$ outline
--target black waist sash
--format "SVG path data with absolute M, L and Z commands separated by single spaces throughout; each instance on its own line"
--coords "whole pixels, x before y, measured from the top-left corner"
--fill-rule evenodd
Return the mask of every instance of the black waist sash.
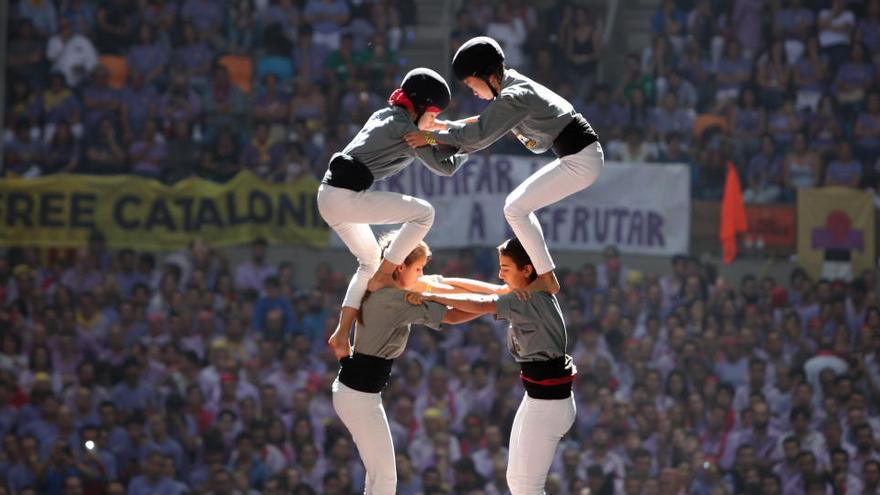
M 574 117 L 570 123 L 564 128 L 553 142 L 552 149 L 556 156 L 560 158 L 569 155 L 577 153 L 591 144 L 599 140 L 598 136 L 584 117 L 578 113 Z
M 347 189 L 358 192 L 368 189 L 372 184 L 374 180 L 373 174 L 366 165 L 356 158 L 340 153 L 335 153 L 331 159 L 326 172 L 321 182 L 331 186 Z
M 392 368 L 393 360 L 357 353 L 340 360 L 340 370 L 338 376 L 339 381 L 348 387 L 366 393 L 379 393 L 387 386 Z
M 572 386 L 576 373 L 576 369 L 569 356 L 561 356 L 557 358 L 545 361 L 523 362 L 519 363 L 521 367 L 521 380 L 528 395 L 533 398 L 554 400 L 568 398 L 571 394 Z

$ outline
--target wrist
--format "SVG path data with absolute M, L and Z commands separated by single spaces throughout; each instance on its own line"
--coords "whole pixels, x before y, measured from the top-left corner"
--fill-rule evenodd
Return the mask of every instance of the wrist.
M 425 141 L 428 145 L 432 145 L 432 146 L 437 144 L 437 140 L 433 133 L 434 132 L 427 131 L 423 131 L 423 137 Z

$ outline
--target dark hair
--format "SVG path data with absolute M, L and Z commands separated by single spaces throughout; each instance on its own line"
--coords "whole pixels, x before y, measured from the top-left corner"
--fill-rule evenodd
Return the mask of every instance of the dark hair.
M 517 238 L 512 238 L 507 240 L 497 247 L 499 255 L 505 256 L 511 259 L 518 269 L 522 270 L 528 265 L 532 267 L 532 272 L 529 277 L 529 280 L 532 281 L 536 279 L 538 275 L 530 258 L 525 249 Z

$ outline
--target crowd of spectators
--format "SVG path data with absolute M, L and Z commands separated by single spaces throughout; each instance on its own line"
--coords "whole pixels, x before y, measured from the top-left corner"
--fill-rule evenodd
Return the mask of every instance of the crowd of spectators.
M 375 108 L 382 106 L 401 75 L 400 48 L 411 35 L 415 13 L 413 0 L 240 0 L 224 2 L 205 0 L 13 0 L 10 7 L 6 105 L 4 175 L 32 177 L 59 172 L 106 174 L 130 173 L 171 182 L 194 175 L 224 181 L 246 168 L 269 180 L 283 181 L 324 170 L 330 153 L 339 150 Z
M 244 168 L 277 182 L 323 172 L 328 156 L 345 144 L 369 114 L 383 104 L 405 68 L 418 63 L 399 59 L 400 48 L 413 36 L 415 5 L 412 0 L 238 0 L 227 7 L 205 0 L 19 0 L 13 3 L 10 27 L 5 174 L 31 177 L 54 172 L 133 173 L 172 182 L 193 175 L 224 181 Z M 572 1 L 546 2 L 472 0 L 464 3 L 453 24 L 451 49 L 473 35 L 487 34 L 502 42 L 509 66 L 523 70 L 571 100 L 599 132 L 609 160 L 690 164 L 695 197 L 720 198 L 727 160 L 739 169 L 747 202 L 791 201 L 799 188 L 829 185 L 875 188 L 880 164 L 880 73 L 875 68 L 880 50 L 880 0 L 663 0 L 651 21 L 652 41 L 640 54 L 627 55 L 623 78 L 600 81 L 599 61 L 608 57 L 604 44 L 604 11 Z M 486 104 L 453 83 L 454 100 L 447 114 L 454 117 L 477 114 Z M 115 82 L 98 55 L 124 57 L 128 79 Z M 221 63 L 230 56 L 248 59 L 254 68 L 251 79 L 242 82 L 235 65 Z M 513 139 L 504 139 L 492 152 L 524 153 Z
M 346 285 L 345 276 L 324 263 L 316 268 L 313 287 L 302 287 L 298 265 L 268 262 L 266 243 L 254 241 L 247 259 L 236 265 L 197 239 L 185 250 L 162 257 L 126 249 L 109 253 L 97 231 L 86 248 L 71 254 L 11 248 L 0 260 L 0 493 L 61 495 L 96 494 L 351 494 L 363 492 L 364 470 L 348 433 L 334 413 L 329 389 L 339 367 L 324 344 Z M 559 298 L 568 324 L 568 348 L 579 371 L 574 390 L 578 413 L 575 425 L 560 444 L 547 486 L 548 494 L 701 495 L 877 494 L 880 487 L 880 322 L 877 272 L 868 270 L 850 282 L 811 279 L 797 268 L 783 281 L 746 275 L 735 287 L 717 275 L 714 267 L 685 256 L 675 257 L 667 274 L 643 273 L 626 266 L 614 247 L 605 249 L 603 261 L 560 272 L 563 288 Z M 398 460 L 398 494 L 506 494 L 506 443 L 522 393 L 518 368 L 505 350 L 505 323 L 488 317 L 438 331 L 415 327 L 406 353 L 396 361 L 390 384 L 383 394 Z M 467 251 L 435 270 L 445 275 L 495 279 L 494 252 Z

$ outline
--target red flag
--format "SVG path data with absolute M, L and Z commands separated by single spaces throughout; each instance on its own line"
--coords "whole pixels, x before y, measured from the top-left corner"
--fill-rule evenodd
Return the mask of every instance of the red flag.
M 727 166 L 727 173 L 721 207 L 720 229 L 719 234 L 722 246 L 723 259 L 726 264 L 730 264 L 735 259 L 737 252 L 737 245 L 736 234 L 747 230 L 746 216 L 738 174 L 733 164 L 728 161 Z

